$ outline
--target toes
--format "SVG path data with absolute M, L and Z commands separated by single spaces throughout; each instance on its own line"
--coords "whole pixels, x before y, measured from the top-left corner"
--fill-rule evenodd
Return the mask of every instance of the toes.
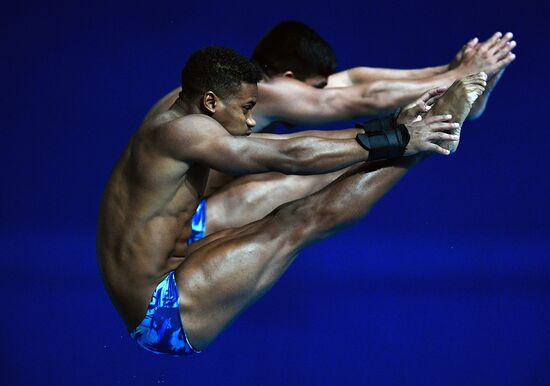
M 479 96 L 483 93 L 484 89 L 480 88 L 475 88 L 467 90 L 466 96 L 469 103 L 472 104 L 476 101 Z
M 461 79 L 461 80 L 465 85 L 472 84 L 481 84 L 485 83 L 488 77 L 486 73 L 484 72 L 478 72 L 480 73 L 470 75 Z

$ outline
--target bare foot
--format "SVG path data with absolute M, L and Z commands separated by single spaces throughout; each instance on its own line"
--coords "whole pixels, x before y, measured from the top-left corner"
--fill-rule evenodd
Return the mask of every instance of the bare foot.
M 488 76 L 487 84 L 485 92 L 476 100 L 468 116 L 468 119 L 477 119 L 482 115 L 484 111 L 491 93 L 498 82 L 507 66 L 517 57 L 511 52 L 517 45 L 516 41 L 512 40 L 513 36 L 512 32 L 508 32 L 503 37 L 498 44 L 494 46 L 493 50 L 501 61 L 496 68 L 496 73 Z
M 497 73 L 489 78 L 487 81 L 486 89 L 484 93 L 477 99 L 472 108 L 467 118 L 468 119 L 478 119 L 484 112 L 488 101 L 490 97 L 491 93 L 503 74 L 505 69 L 502 69 Z
M 477 98 L 482 94 L 485 89 L 487 76 L 483 71 L 479 73 L 467 76 L 454 82 L 444 94 L 440 98 L 436 100 L 433 106 L 425 116 L 427 118 L 436 115 L 451 114 L 453 122 L 459 123 L 460 127 L 448 131 L 449 134 L 456 135 L 460 135 L 462 125 Z M 452 153 L 458 148 L 458 141 L 442 141 L 439 145 Z

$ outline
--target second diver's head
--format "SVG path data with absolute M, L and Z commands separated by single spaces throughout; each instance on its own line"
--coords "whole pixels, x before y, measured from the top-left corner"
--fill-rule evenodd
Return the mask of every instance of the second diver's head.
M 284 21 L 277 25 L 264 36 L 254 50 L 252 58 L 267 77 L 285 76 L 294 78 L 317 88 L 323 88 L 327 83 L 327 78 L 336 71 L 336 56 L 331 46 L 315 31 L 303 23 L 296 21 Z

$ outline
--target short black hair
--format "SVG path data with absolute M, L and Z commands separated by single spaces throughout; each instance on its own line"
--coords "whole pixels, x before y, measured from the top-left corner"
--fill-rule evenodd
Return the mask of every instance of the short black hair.
M 247 58 L 233 50 L 228 48 L 217 46 L 212 46 L 198 50 L 190 56 L 181 74 L 181 81 L 182 91 L 179 96 L 192 100 L 208 91 L 212 91 L 221 98 L 227 98 L 239 92 L 241 87 L 241 82 L 253 84 L 259 82 L 262 78 L 262 74 L 259 68 Z
M 296 21 L 284 21 L 277 25 L 263 37 L 253 52 L 252 59 L 256 62 L 263 72 L 269 76 L 277 75 L 289 70 L 293 72 L 297 79 L 303 80 L 310 76 L 319 75 L 328 76 L 336 71 L 336 57 L 332 48 L 319 34 L 303 23 Z

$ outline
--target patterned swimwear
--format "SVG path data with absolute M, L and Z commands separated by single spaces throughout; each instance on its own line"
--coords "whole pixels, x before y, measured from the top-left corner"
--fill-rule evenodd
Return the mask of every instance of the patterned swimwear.
M 192 347 L 185 333 L 181 320 L 179 307 L 180 302 L 174 274 L 174 270 L 168 274 L 164 280 L 159 283 L 155 289 L 144 319 L 130 335 L 144 348 L 156 354 L 168 354 L 178 356 L 201 352 Z
M 201 352 L 193 348 L 187 338 L 181 321 L 179 305 L 180 301 L 173 270 L 163 281 L 158 284 L 154 292 L 144 319 L 140 324 L 130 335 L 144 348 L 157 354 L 184 355 Z M 192 228 L 191 234 L 187 242 L 188 245 L 203 238 L 205 233 L 206 223 L 206 201 L 204 198 L 199 204 L 193 217 L 191 222 Z
M 191 234 L 186 244 L 190 245 L 194 242 L 198 241 L 203 238 L 204 238 L 205 234 L 206 224 L 206 198 L 200 201 L 192 220 L 191 224 L 192 228 Z

